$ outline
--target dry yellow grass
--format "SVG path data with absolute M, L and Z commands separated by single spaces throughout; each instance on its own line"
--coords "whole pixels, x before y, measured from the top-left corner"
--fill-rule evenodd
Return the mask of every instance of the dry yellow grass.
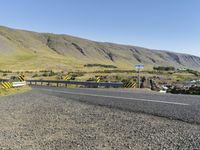
M 31 90 L 32 89 L 28 86 L 24 86 L 22 87 L 7 89 L 0 89 L 0 96 L 6 96 L 14 94 L 21 93 Z

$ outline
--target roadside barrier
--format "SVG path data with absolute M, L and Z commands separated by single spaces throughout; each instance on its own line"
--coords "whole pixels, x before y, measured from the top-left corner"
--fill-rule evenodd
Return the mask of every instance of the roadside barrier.
M 22 74 L 21 73 L 18 77 L 18 80 L 22 82 L 25 81 L 25 76 Z
M 27 84 L 30 85 L 46 85 L 44 84 L 45 82 L 47 86 L 50 86 L 50 84 L 55 84 L 57 86 L 62 85 L 62 84 L 66 86 L 67 84 L 78 85 L 88 87 L 107 87 L 120 88 L 120 87 L 122 88 L 123 87 L 123 83 L 121 82 L 98 82 L 98 83 L 94 81 L 85 81 L 87 82 L 81 81 L 75 81 L 71 80 L 67 81 L 63 80 L 26 80 Z
M 64 77 L 64 81 L 65 80 L 67 81 L 71 79 L 71 76 L 67 75 Z
M 137 82 L 132 81 L 124 83 L 124 87 L 127 88 L 136 88 L 137 84 L 135 83 Z
M 3 81 L 1 82 L 0 83 L 0 88 L 4 89 L 8 89 L 18 87 L 25 86 L 26 85 L 26 81 L 20 82 L 13 82 Z
M 99 83 L 101 79 L 100 77 L 96 77 L 96 82 Z
M 4 89 L 8 89 L 12 88 L 12 84 L 9 82 L 1 82 L 0 84 L 2 86 L 0 87 Z
M 25 86 L 26 84 L 25 80 L 24 82 L 12 82 L 12 87 L 16 87 Z

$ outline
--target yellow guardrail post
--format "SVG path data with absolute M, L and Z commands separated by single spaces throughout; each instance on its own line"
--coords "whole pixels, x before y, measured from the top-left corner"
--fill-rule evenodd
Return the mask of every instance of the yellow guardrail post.
M 9 82 L 1 82 L 0 84 L 1 88 L 6 89 L 8 89 L 12 87 L 12 84 Z
M 64 77 L 64 81 L 65 80 L 67 81 L 71 79 L 71 76 L 67 75 Z
M 98 76 L 97 78 L 96 76 L 96 82 L 99 83 L 101 79 L 102 78 Z
M 18 76 L 18 80 L 22 82 L 25 81 L 25 77 L 23 73 L 22 73 Z
M 67 81 L 71 80 L 72 77 L 69 75 L 65 75 L 63 79 Z M 66 82 L 65 87 L 67 87 L 67 83 Z
M 124 87 L 127 88 L 136 88 L 137 84 L 135 83 L 137 82 L 132 81 L 124 83 Z

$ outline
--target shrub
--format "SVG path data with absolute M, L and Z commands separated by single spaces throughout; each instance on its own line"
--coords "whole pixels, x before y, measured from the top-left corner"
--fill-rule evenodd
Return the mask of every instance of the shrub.
M 51 70 L 49 73 L 49 76 L 54 76 L 58 74 L 56 73 Z
M 200 76 L 200 72 L 189 69 L 185 70 L 189 73 L 194 74 L 196 76 Z
M 38 77 L 39 75 L 37 73 L 33 75 L 32 78 Z
M 138 71 L 132 70 L 105 70 L 101 71 L 95 71 L 92 73 L 135 73 Z
M 5 74 L 4 72 L 3 76 L 7 76 L 6 72 Z
M 154 70 L 163 71 L 175 71 L 175 67 L 171 66 L 166 66 L 168 67 L 163 66 L 159 66 L 157 67 L 153 67 Z
M 43 77 L 47 77 L 48 75 L 48 73 L 46 72 L 42 74 Z
M 86 67 L 97 67 L 110 68 L 118 68 L 116 66 L 112 65 L 98 64 L 87 64 L 83 66 Z
M 0 70 L 1 73 L 12 73 L 12 71 L 6 70 Z

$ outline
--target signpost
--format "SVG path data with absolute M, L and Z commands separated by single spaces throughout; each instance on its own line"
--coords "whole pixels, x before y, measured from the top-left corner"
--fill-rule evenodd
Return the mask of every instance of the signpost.
M 135 67 L 138 71 L 138 88 L 140 88 L 140 83 L 141 85 L 140 80 L 140 70 L 144 68 L 144 65 L 142 64 L 136 64 Z

